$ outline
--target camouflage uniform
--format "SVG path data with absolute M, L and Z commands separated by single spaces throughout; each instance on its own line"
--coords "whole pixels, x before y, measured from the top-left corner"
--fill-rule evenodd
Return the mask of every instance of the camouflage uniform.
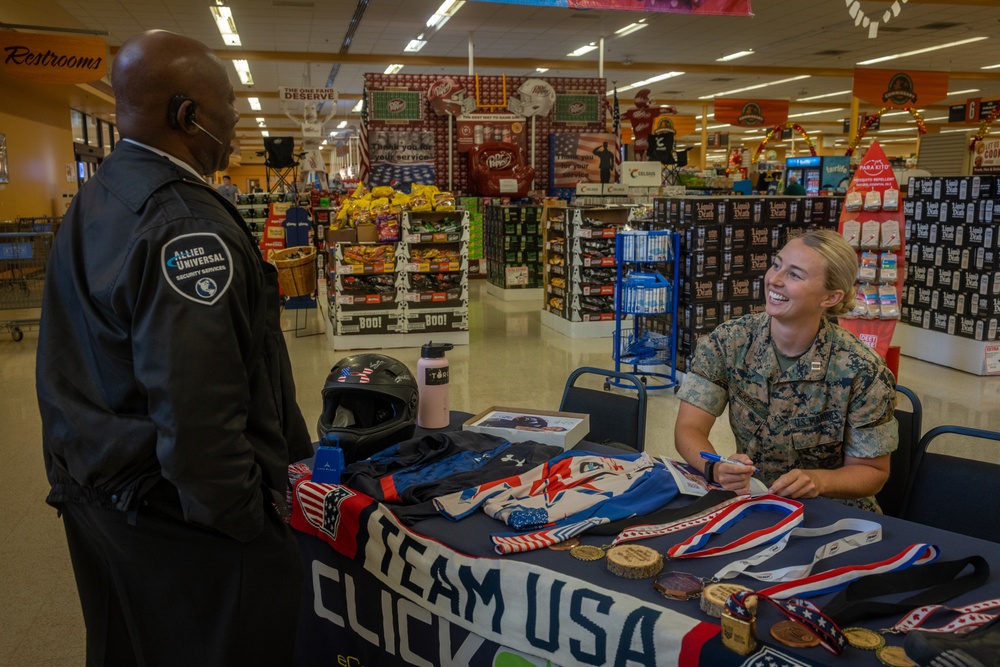
M 847 331 L 823 319 L 817 336 L 811 347 L 783 374 L 780 369 L 771 342 L 769 315 L 761 313 L 726 322 L 699 342 L 678 397 L 718 417 L 728 407 L 738 451 L 747 454 L 762 471 L 758 476 L 769 486 L 789 469 L 831 469 L 843 466 L 845 455 L 861 458 L 875 458 L 892 453 L 898 442 L 898 426 L 893 414 L 896 382 L 880 357 Z M 880 511 L 873 497 L 842 502 L 863 509 Z

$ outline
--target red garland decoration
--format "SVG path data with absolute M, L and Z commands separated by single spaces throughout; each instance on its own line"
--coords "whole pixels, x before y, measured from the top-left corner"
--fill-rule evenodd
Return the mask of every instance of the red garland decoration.
M 877 113 L 866 117 L 865 122 L 859 129 L 848 148 L 845 154 L 847 156 L 852 156 L 854 151 L 871 127 L 878 122 L 884 113 L 894 107 L 885 106 L 881 108 Z M 918 131 L 918 136 L 926 134 L 926 126 L 918 110 L 911 107 L 903 107 L 901 110 L 909 112 L 916 122 Z
M 752 164 L 756 164 L 760 155 L 775 133 L 779 133 L 786 128 L 791 128 L 804 138 L 812 156 L 816 156 L 816 149 L 815 144 L 801 125 L 797 123 L 780 123 L 768 131 L 761 143 L 756 149 L 752 160 Z
M 969 150 L 974 152 L 977 143 L 983 139 L 989 130 L 991 125 L 1000 115 L 1000 106 L 996 106 L 990 113 L 981 125 L 977 133 L 970 143 Z

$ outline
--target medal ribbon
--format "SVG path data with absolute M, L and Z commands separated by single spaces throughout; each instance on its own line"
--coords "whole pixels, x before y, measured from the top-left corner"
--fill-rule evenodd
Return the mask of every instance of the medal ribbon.
M 697 558 L 728 554 L 770 543 L 780 539 L 802 522 L 804 514 L 802 503 L 773 495 L 764 495 L 756 497 L 744 496 L 718 513 L 702 528 L 686 540 L 670 548 L 667 553 L 670 558 Z M 713 534 L 725 532 L 751 511 L 774 510 L 784 513 L 785 517 L 772 526 L 752 532 L 730 543 L 710 548 L 702 548 Z
M 612 547 L 622 542 L 644 539 L 665 535 L 683 530 L 707 523 L 723 512 L 726 507 L 740 501 L 741 497 L 734 497 L 727 500 L 720 506 L 708 509 L 701 513 L 675 521 L 659 524 L 638 525 L 630 527 L 622 531 L 612 542 Z
M 823 647 L 836 655 L 840 655 L 847 645 L 847 640 L 838 626 L 830 619 L 813 603 L 805 599 L 791 598 L 784 600 L 773 599 L 762 592 L 756 593 L 752 591 L 740 591 L 731 595 L 726 604 L 726 610 L 734 616 L 742 620 L 749 620 L 753 615 L 747 607 L 746 599 L 752 595 L 761 600 L 765 600 L 775 605 L 785 616 L 807 628 L 818 637 Z
M 956 608 L 948 607 L 944 605 L 933 605 L 921 607 L 913 610 L 891 627 L 892 631 L 899 633 L 905 633 L 918 628 L 923 632 L 944 633 L 955 633 L 960 630 L 967 631 L 984 624 L 995 618 L 998 614 L 981 613 L 986 610 L 1000 608 L 1000 598 L 995 598 Z M 940 611 L 948 611 L 961 614 L 945 625 L 936 628 L 923 628 L 923 624 L 933 615 Z
M 714 575 L 713 579 L 721 581 L 742 574 L 763 581 L 781 582 L 800 579 L 809 575 L 817 562 L 823 559 L 880 541 L 882 536 L 881 525 L 872 521 L 856 519 L 844 519 L 830 525 L 816 528 L 796 528 L 782 536 L 779 541 L 752 556 L 729 564 Z M 748 572 L 747 568 L 760 564 L 783 550 L 792 537 L 812 537 L 825 535 L 851 529 L 855 534 L 832 541 L 819 547 L 815 552 L 811 563 L 791 566 L 766 572 Z
M 837 568 L 801 579 L 775 585 L 761 591 L 760 594 L 779 599 L 794 597 L 811 597 L 839 590 L 855 580 L 869 575 L 900 570 L 934 561 L 940 554 L 940 549 L 934 545 L 919 543 L 911 546 L 890 558 L 866 565 L 851 565 Z

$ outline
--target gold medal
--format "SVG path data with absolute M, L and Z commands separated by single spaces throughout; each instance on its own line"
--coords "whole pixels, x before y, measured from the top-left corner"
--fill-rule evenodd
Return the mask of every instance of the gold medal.
M 907 657 L 903 648 L 898 646 L 883 646 L 876 651 L 876 656 L 882 663 L 891 667 L 918 667 L 916 663 Z
M 548 546 L 549 549 L 560 551 L 567 551 L 572 549 L 580 544 L 578 537 L 571 537 L 563 541 Z
M 594 561 L 599 560 L 604 557 L 605 553 L 604 549 L 598 546 L 586 545 L 578 545 L 570 548 L 570 554 L 577 559 L 584 561 Z
M 869 629 L 858 627 L 850 627 L 842 630 L 849 644 L 853 647 L 863 650 L 877 650 L 885 645 L 885 640 L 881 635 L 874 631 Z
M 800 624 L 791 620 L 785 620 L 770 627 L 770 633 L 774 639 L 783 644 L 795 648 L 806 648 L 819 645 L 820 639 L 807 628 Z
M 720 618 L 727 602 L 732 594 L 743 591 L 751 591 L 751 589 L 740 585 L 728 583 L 713 583 L 706 586 L 702 593 L 700 605 L 701 610 L 710 616 L 716 618 Z

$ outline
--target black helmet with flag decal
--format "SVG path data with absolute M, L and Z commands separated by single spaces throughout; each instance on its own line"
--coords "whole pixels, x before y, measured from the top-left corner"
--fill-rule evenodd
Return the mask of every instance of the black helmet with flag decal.
M 347 463 L 363 459 L 395 443 L 411 438 L 415 430 L 418 404 L 418 389 L 415 378 L 406 365 L 394 358 L 381 354 L 365 353 L 346 357 L 335 364 L 329 374 L 322 392 L 323 408 L 318 424 L 318 434 L 321 440 L 327 435 L 339 439 Z

